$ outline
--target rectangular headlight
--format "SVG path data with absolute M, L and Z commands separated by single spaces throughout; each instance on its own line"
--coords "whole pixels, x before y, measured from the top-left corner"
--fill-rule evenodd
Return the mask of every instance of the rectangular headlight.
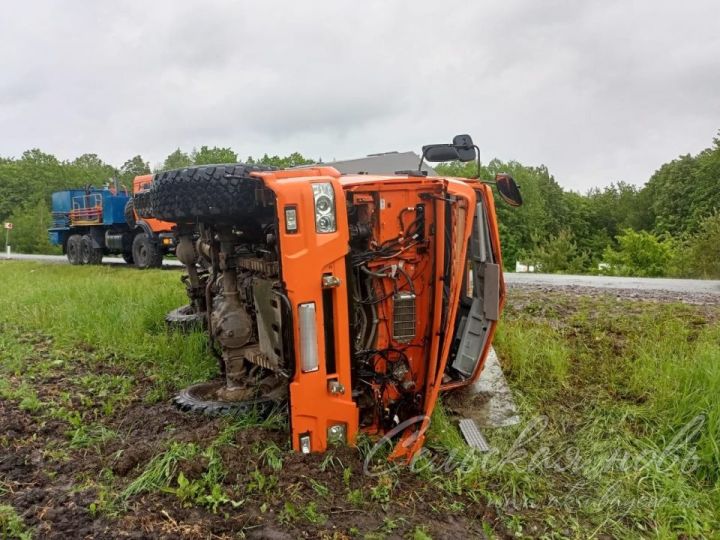
M 317 183 L 312 185 L 314 200 L 316 231 L 318 233 L 330 233 L 335 232 L 337 228 L 336 219 L 334 191 L 332 183 Z
M 297 208 L 294 206 L 285 206 L 285 218 L 286 232 L 291 233 L 296 233 L 298 229 L 297 214 Z
M 301 368 L 302 372 L 310 372 L 317 371 L 319 367 L 316 322 L 316 310 L 315 303 L 305 303 L 298 306 L 299 329 L 300 337 L 301 361 Z
M 311 454 L 311 442 L 310 433 L 306 434 L 300 435 L 299 439 L 300 443 L 300 449 L 302 454 Z

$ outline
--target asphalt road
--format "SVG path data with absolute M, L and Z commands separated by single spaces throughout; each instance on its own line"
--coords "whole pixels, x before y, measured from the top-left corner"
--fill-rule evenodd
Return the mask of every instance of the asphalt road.
M 68 259 L 64 256 L 53 255 L 21 254 L 14 253 L 9 256 L 4 253 L 0 253 L 0 260 L 5 260 L 9 259 L 16 260 L 28 260 L 39 261 L 58 264 L 68 264 Z M 102 260 L 103 264 L 117 264 L 126 265 L 125 261 L 119 257 L 113 257 L 105 256 Z M 163 267 L 182 267 L 183 265 L 178 261 L 174 259 L 165 259 L 163 262 Z
M 588 287 L 604 289 L 611 289 L 641 291 L 666 291 L 678 293 L 720 294 L 720 281 L 714 280 L 673 279 L 665 278 L 641 278 L 598 276 L 522 273 L 504 273 L 506 283 L 513 285 L 523 285 L 573 287 Z
M 720 294 L 720 280 L 700 280 L 657 278 L 635 278 L 600 276 L 570 275 L 527 273 L 504 273 L 505 281 L 510 285 L 526 285 L 556 287 L 588 287 L 592 288 L 643 291 L 667 291 L 677 293 Z M 66 256 L 13 254 L 9 257 L 3 253 L 0 259 L 34 260 L 55 263 L 67 264 Z M 126 264 L 121 258 L 113 257 L 103 257 L 103 264 Z M 170 268 L 182 267 L 181 263 L 174 259 L 166 259 L 163 266 Z

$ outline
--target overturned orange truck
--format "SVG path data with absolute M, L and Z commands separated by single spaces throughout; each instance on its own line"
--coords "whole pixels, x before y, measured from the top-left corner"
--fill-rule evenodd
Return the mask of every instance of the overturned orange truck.
M 137 213 L 176 223 L 177 256 L 187 267 L 186 286 L 194 309 L 204 312 L 209 338 L 220 359 L 221 380 L 195 385 L 182 391 L 174 400 L 183 409 L 214 413 L 287 407 L 293 449 L 304 453 L 324 451 L 332 440 L 352 443 L 359 431 L 377 436 L 396 432 L 395 457 L 411 457 L 422 446 L 428 422 L 440 392 L 470 384 L 480 375 L 505 298 L 501 252 L 491 184 L 513 206 L 522 202 L 513 178 L 499 174 L 494 181 L 426 176 L 420 169 L 388 175 L 342 175 L 332 167 L 273 170 L 239 164 L 195 167 L 158 173 L 140 206 L 136 200 Z M 454 137 L 453 143 L 423 147 L 423 161 L 476 160 L 477 148 L 467 135 Z

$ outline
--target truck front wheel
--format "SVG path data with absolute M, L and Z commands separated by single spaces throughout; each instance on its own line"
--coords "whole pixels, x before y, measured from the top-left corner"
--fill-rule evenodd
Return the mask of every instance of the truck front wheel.
M 77 265 L 81 264 L 81 245 L 82 237 L 77 234 L 72 234 L 68 239 L 66 247 L 66 253 L 68 260 L 71 265 Z
M 148 237 L 147 233 L 140 233 L 134 237 L 132 248 L 132 256 L 136 266 L 141 269 L 150 268 L 158 268 L 162 266 L 163 255 L 156 242 L 152 239 Z

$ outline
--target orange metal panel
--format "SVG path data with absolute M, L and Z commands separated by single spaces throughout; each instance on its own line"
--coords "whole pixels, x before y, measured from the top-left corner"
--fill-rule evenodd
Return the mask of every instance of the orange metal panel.
M 153 218 L 140 218 L 135 211 L 135 217 L 136 221 L 141 220 L 148 224 L 152 231 L 156 233 L 165 232 L 170 232 L 175 227 L 175 223 L 168 222 Z M 134 194 L 145 190 L 149 188 L 153 180 L 153 175 L 151 174 L 146 175 L 136 176 L 133 181 L 133 192 Z
M 295 318 L 294 329 L 296 359 L 295 374 L 290 386 L 292 446 L 299 451 L 299 436 L 305 434 L 310 434 L 312 451 L 319 452 L 327 448 L 327 430 L 330 425 L 345 424 L 348 442 L 353 443 L 357 434 L 358 410 L 351 397 L 350 362 L 350 344 L 345 263 L 349 239 L 344 193 L 337 179 L 339 173 L 330 167 L 308 170 L 298 170 L 256 173 L 275 194 L 280 221 L 284 219 L 284 207 L 295 206 L 297 210 L 298 233 L 287 233 L 281 223 L 279 229 L 282 275 Z M 303 373 L 300 346 L 300 330 L 297 323 L 298 305 L 315 302 L 319 367 L 317 371 Z M 317 234 L 315 230 L 314 204 L 312 183 L 329 182 L 334 186 L 337 220 L 337 233 Z M 335 373 L 327 373 L 323 320 L 322 275 L 328 272 L 340 279 L 340 285 L 333 289 L 335 352 Z M 328 378 L 335 378 L 345 389 L 344 394 L 332 394 L 328 388 Z

